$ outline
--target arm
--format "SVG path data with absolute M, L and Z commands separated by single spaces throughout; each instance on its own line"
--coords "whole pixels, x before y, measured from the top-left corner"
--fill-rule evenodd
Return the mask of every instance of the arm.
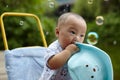
M 71 44 L 67 46 L 64 50 L 50 58 L 48 61 L 48 66 L 52 69 L 57 69 L 64 65 L 71 56 L 73 54 L 77 51 L 78 51 L 78 49 L 76 45 L 75 44 Z

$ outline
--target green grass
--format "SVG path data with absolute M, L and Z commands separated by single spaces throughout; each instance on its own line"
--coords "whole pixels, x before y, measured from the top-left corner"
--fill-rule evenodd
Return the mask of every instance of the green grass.
M 113 66 L 114 78 L 114 80 L 119 80 L 120 78 L 120 54 L 119 56 L 120 51 L 120 47 L 117 43 L 117 45 L 110 44 L 112 45 L 108 44 L 110 45 L 102 44 L 97 45 L 99 48 L 103 50 L 107 53 L 108 53 L 108 54 L 111 58 Z

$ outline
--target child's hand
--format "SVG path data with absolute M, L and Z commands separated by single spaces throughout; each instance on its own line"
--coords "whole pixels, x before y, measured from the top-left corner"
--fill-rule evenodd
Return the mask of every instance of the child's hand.
M 75 44 L 71 44 L 69 45 L 64 49 L 67 50 L 71 53 L 71 55 L 80 50 L 79 49 Z

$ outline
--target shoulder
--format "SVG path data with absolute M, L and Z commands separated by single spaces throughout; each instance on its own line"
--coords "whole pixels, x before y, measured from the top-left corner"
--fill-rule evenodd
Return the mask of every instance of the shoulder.
M 44 58 L 45 58 L 46 61 L 52 56 L 62 51 L 62 49 L 59 44 L 58 40 L 55 41 L 49 45 L 47 49 L 47 53 Z
M 55 41 L 51 43 L 48 47 L 49 48 L 54 47 L 52 46 L 57 46 L 59 44 L 58 40 L 55 40 Z
M 49 45 L 48 49 L 54 51 L 62 51 L 62 47 L 60 45 L 59 41 L 57 40 L 55 41 Z

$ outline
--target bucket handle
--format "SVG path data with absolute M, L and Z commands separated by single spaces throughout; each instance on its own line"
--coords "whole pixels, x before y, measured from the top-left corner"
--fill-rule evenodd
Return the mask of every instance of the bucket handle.
M 42 26 L 40 20 L 35 14 L 25 13 L 11 12 L 3 12 L 5 13 L 1 14 L 0 18 L 0 22 L 2 34 L 3 41 L 5 50 L 8 50 L 9 49 L 7 41 L 7 39 L 4 26 L 3 17 L 6 16 L 26 16 L 33 17 L 37 20 L 38 24 L 38 28 L 40 31 L 40 35 L 41 35 L 44 47 L 47 47 L 47 43 L 43 32 Z

